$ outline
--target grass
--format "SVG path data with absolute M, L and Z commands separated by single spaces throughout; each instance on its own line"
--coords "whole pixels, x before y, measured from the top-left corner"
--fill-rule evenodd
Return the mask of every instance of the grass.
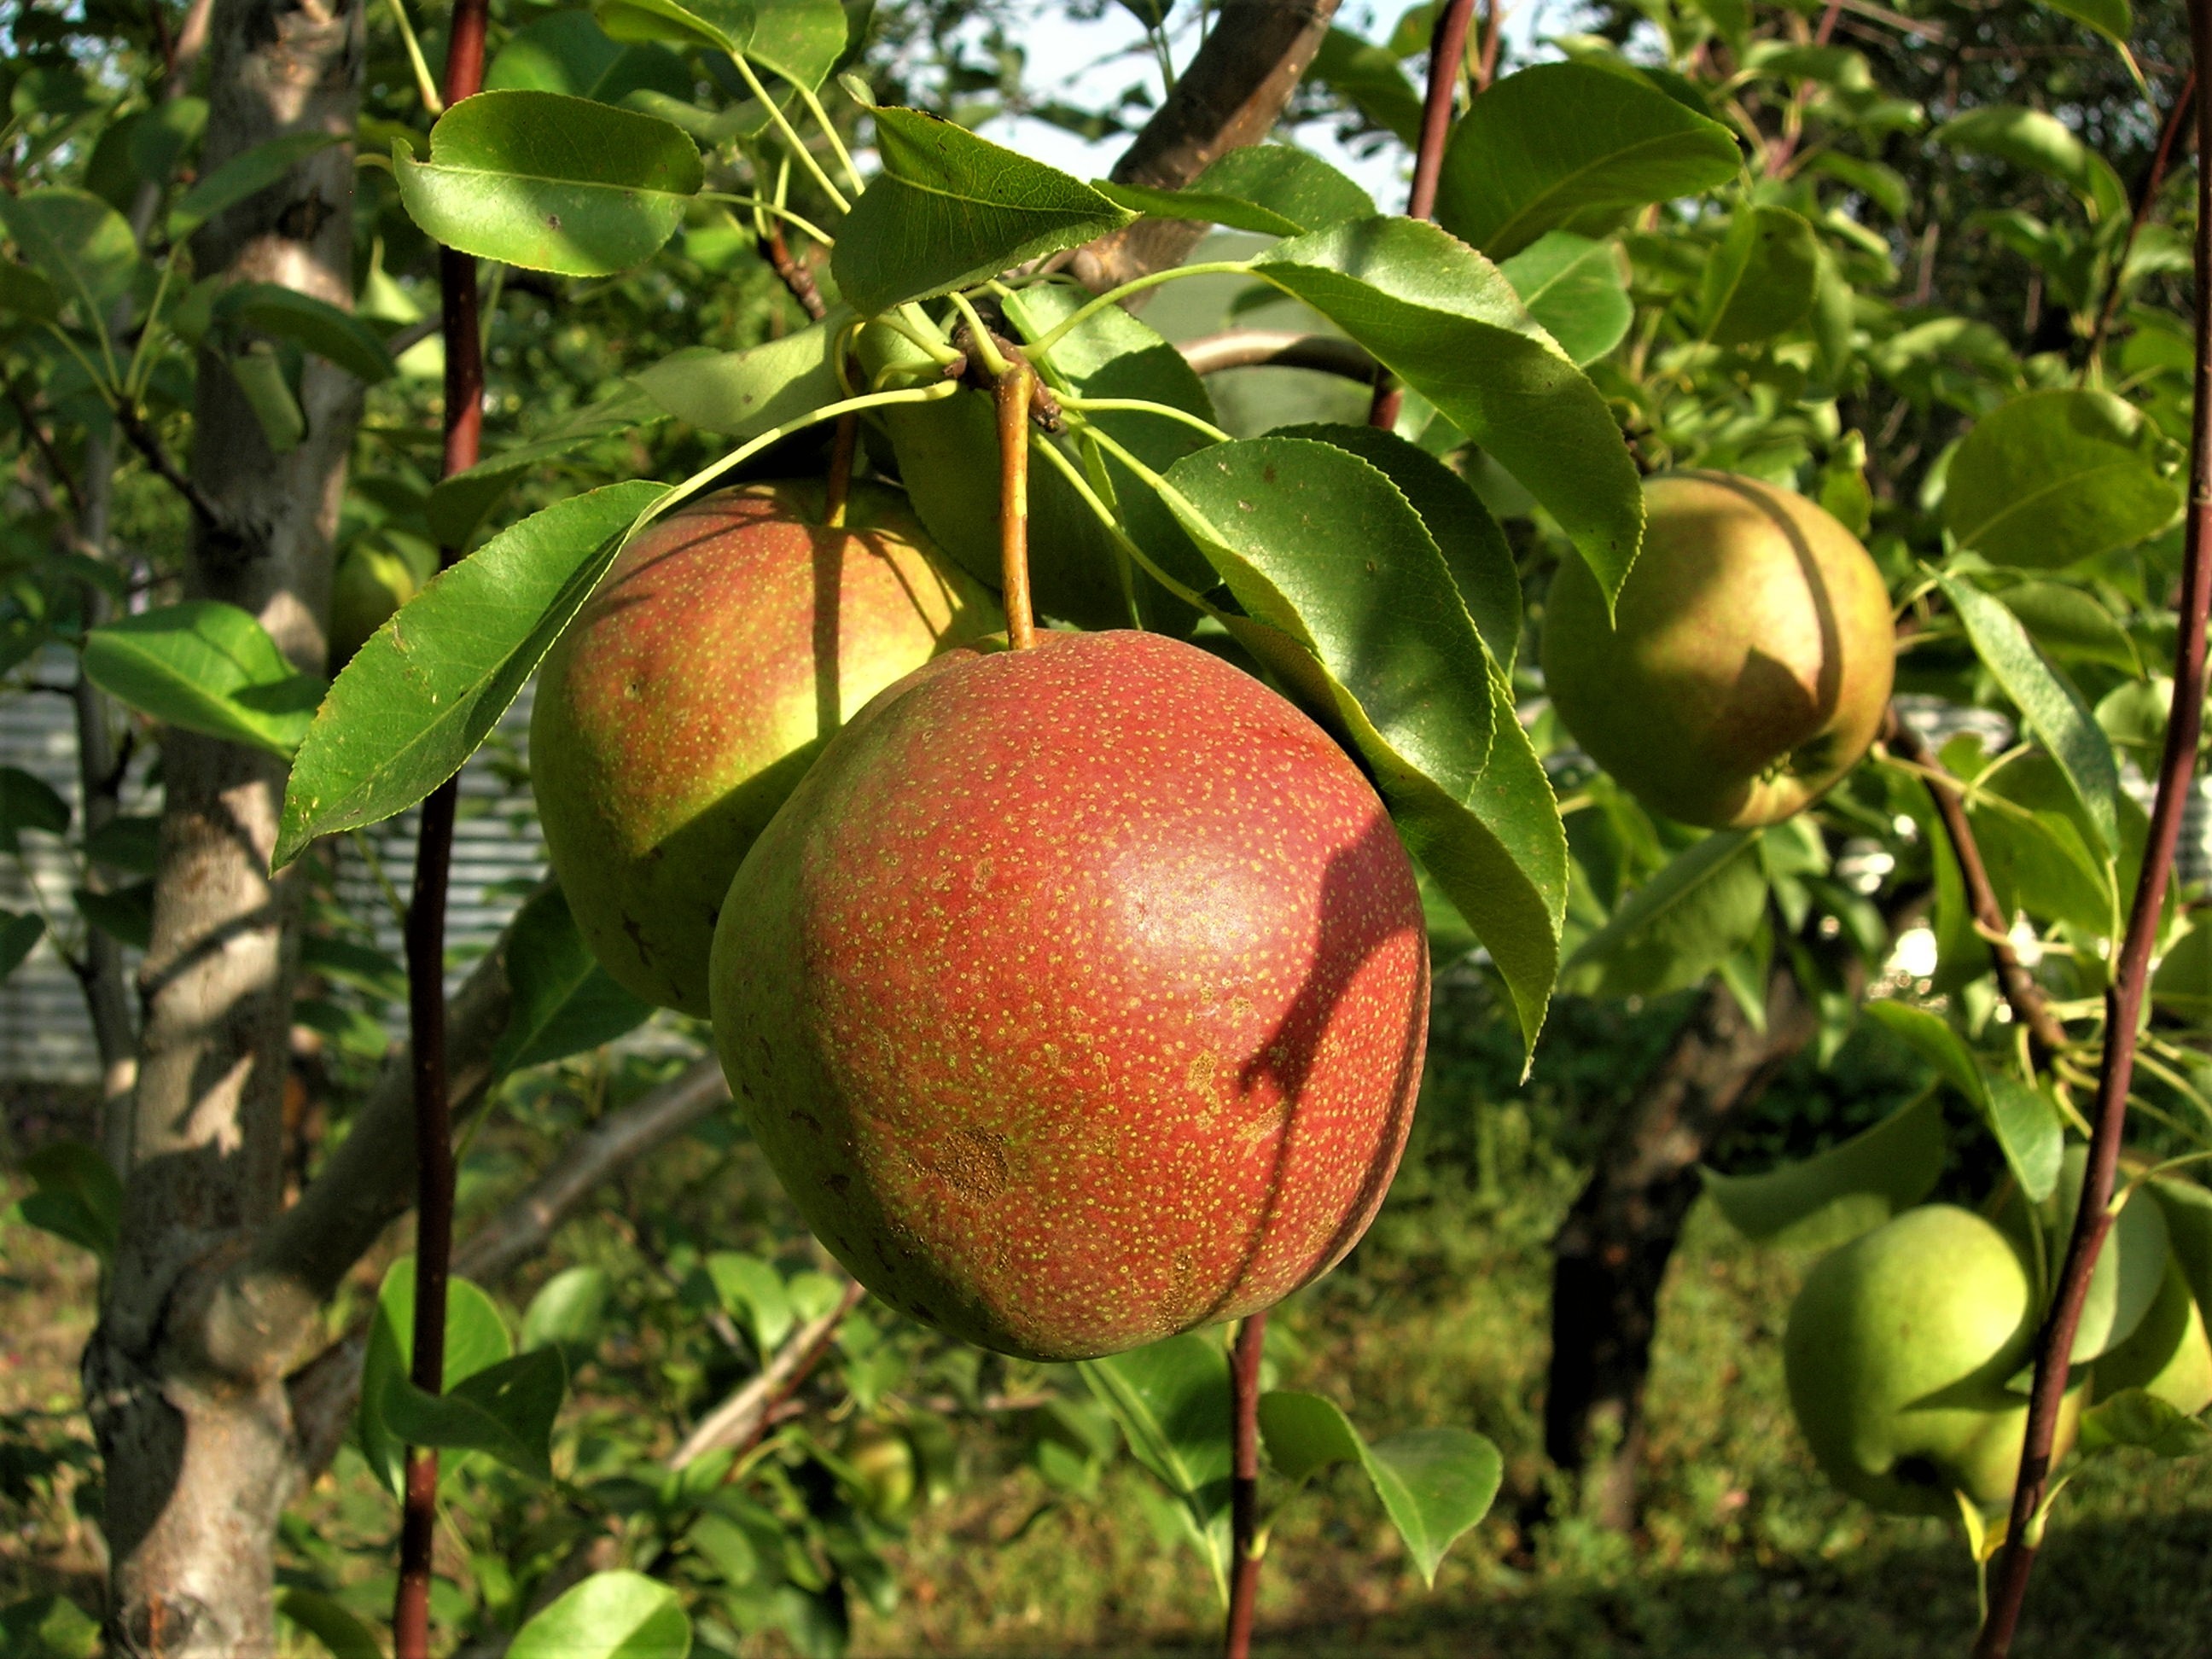
M 1293 1498 L 1267 1478 L 1263 1501 L 1279 1504 L 1260 1603 L 1261 1654 L 1453 1659 L 1693 1659 L 1752 1654 L 1782 1659 L 1905 1659 L 1962 1653 L 1975 1619 L 1974 1574 L 1954 1524 L 1879 1516 L 1829 1491 L 1802 1451 L 1783 1400 L 1778 1339 L 1790 1298 L 1812 1258 L 1744 1244 L 1705 1206 L 1695 1210 L 1666 1289 L 1652 1386 L 1644 1526 L 1631 1538 L 1583 1520 L 1540 1455 L 1549 1241 L 1610 1111 L 1664 1040 L 1677 1011 L 1561 1004 L 1543 1063 L 1525 1088 L 1477 989 L 1461 985 L 1443 1001 L 1417 1139 L 1382 1218 L 1346 1266 L 1284 1305 L 1269 1353 L 1278 1382 L 1335 1398 L 1371 1437 L 1422 1425 L 1466 1424 L 1492 1437 L 1506 1454 L 1507 1486 L 1492 1514 L 1448 1557 L 1431 1589 L 1414 1576 L 1372 1496 L 1341 1469 Z M 1091 1501 L 1054 1493 L 1023 1461 L 1020 1431 L 1004 1417 L 960 1425 L 963 1480 L 893 1548 L 902 1592 L 889 1613 L 856 1607 L 854 1651 L 861 1659 L 921 1654 L 1169 1656 L 1217 1650 L 1219 1611 L 1200 1561 L 1149 1521 L 1138 1470 L 1117 1464 Z M 2063 1497 L 2031 1600 L 2021 1654 L 2155 1659 L 2212 1651 L 2212 1461 L 2164 1464 L 2130 1452 L 2089 1463 Z M 65 1459 L 40 1476 L 0 1483 L 0 1603 L 56 1589 L 92 1604 L 97 1544 L 68 1498 L 89 1475 L 67 1464 L 88 1437 L 76 1401 L 75 1356 L 88 1328 L 93 1274 L 83 1252 L 9 1225 L 0 1287 L 0 1475 L 46 1455 Z M 1894 1057 L 1856 1042 L 1834 1066 L 1794 1071 L 1729 1154 L 1747 1165 L 1844 1132 L 1881 1109 L 1909 1080 Z M 779 1204 L 745 1177 L 702 1192 L 696 1164 L 672 1156 L 653 1179 L 699 1206 L 697 1224 L 774 1230 Z M 367 1532 L 389 1524 L 384 1501 L 323 1481 L 302 1525 L 320 1528 L 355 1507 Z M 608 1230 L 595 1218 L 563 1235 L 568 1258 Z M 1519 1519 L 1547 1492 L 1559 1520 L 1538 1528 Z M 488 1134 L 483 1156 L 514 1158 L 516 1149 Z

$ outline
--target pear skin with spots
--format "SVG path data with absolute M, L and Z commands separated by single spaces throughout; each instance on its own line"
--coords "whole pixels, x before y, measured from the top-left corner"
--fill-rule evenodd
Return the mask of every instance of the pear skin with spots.
M 544 665 L 530 730 L 532 777 L 550 858 L 583 937 L 617 981 L 647 1001 L 702 1016 L 708 1012 L 708 963 L 720 905 L 745 853 L 834 731 L 878 693 L 948 646 L 1002 625 L 994 601 L 939 553 L 896 492 L 856 483 L 842 529 L 825 529 L 820 482 L 757 483 L 687 504 L 628 546 Z
M 1044 1360 L 1102 1356 L 1267 1307 L 1340 1260 L 1371 1221 L 1402 1152 L 1419 1085 L 1428 1012 L 1428 951 L 1413 866 L 1372 786 L 1328 734 L 1271 689 L 1199 648 L 1154 634 L 1042 634 L 1033 650 L 940 657 L 885 692 L 840 732 L 739 867 L 717 930 L 711 977 L 717 1048 L 755 1135 L 818 1237 L 864 1284 L 900 1310 L 989 1349 Z
M 1687 471 L 1648 481 L 1645 539 L 1608 619 L 1601 588 L 1579 558 L 1563 559 L 1547 601 L 1541 656 L 1550 700 L 1578 746 L 1648 808 L 1680 822 L 1717 829 L 1755 827 L 1784 821 L 1818 799 L 1862 759 L 1879 730 L 1893 686 L 1895 638 L 1887 587 L 1879 568 L 1855 536 L 1816 502 L 1751 477 Z

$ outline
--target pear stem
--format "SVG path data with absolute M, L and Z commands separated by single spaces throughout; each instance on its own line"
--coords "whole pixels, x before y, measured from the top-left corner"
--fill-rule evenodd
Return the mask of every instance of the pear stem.
M 1000 541 L 1003 598 L 1010 646 L 1016 650 L 1030 648 L 1036 642 L 1030 592 L 1028 547 L 1029 426 L 1034 374 L 1024 362 L 1012 362 L 995 380 L 994 397 L 1000 455 Z
M 1224 1639 L 1224 1659 L 1249 1659 L 1262 1552 L 1257 1525 L 1258 1443 L 1256 1412 L 1267 1313 L 1264 1310 L 1245 1317 L 1237 1333 L 1231 1362 L 1232 1447 L 1231 1588 Z
M 2008 1528 L 1985 1618 L 1973 1650 L 1977 1659 L 2004 1659 L 2009 1654 L 2037 1551 L 2058 1419 L 2068 1382 L 2070 1356 L 2094 1268 L 2113 1220 L 2110 1206 L 2133 1073 L 2139 1023 L 2160 915 L 2203 723 L 2208 601 L 2212 601 L 2212 96 L 2196 100 L 2198 155 L 2195 242 L 2195 376 L 2189 495 L 2172 704 L 2145 850 L 2125 931 L 2106 999 L 2105 1042 L 2083 1186 L 2051 1313 L 2039 1339 L 2034 1382 Z M 2192 0 L 2190 9 L 2194 65 L 2199 70 L 2212 58 L 2212 0 Z
M 848 412 L 838 417 L 834 432 L 831 454 L 826 479 L 823 520 L 825 527 L 840 530 L 845 525 L 856 455 L 859 420 L 857 413 Z

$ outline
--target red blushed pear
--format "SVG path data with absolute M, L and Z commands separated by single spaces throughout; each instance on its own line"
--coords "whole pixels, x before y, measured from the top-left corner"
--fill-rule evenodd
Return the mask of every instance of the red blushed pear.
M 545 660 L 530 728 L 532 781 L 550 858 L 582 934 L 614 979 L 645 1000 L 703 1016 L 708 1011 L 707 965 L 716 920 L 733 872 L 832 732 L 873 696 L 949 644 L 1001 625 L 990 598 L 938 553 L 897 493 L 863 483 L 852 488 L 843 528 L 826 529 L 819 482 L 753 484 L 694 502 L 656 524 L 622 552 L 606 579 Z
M 1824 508 L 1802 496 L 1745 477 L 1692 471 L 1649 481 L 1645 539 L 1608 619 L 1599 584 L 1577 558 L 1563 561 L 1547 599 L 1542 655 L 1548 693 L 1562 720 L 1587 754 L 1651 810 L 1681 822 L 1717 829 L 1771 825 L 1802 811 L 1858 763 L 1879 730 L 1893 681 L 1894 635 L 1886 583 L 1865 548 Z
M 713 1009 L 719 1052 L 757 1139 L 817 1236 L 858 1278 L 900 1310 L 999 1352 L 1052 1360 L 1107 1354 L 1268 1306 L 1341 1259 L 1371 1220 L 1401 1153 L 1418 1087 L 1429 994 L 1425 937 L 1413 867 L 1372 787 L 1327 734 L 1270 689 L 1201 650 L 1156 635 L 1044 634 L 1032 650 L 942 657 L 882 696 L 836 736 L 738 872 L 714 943 Z

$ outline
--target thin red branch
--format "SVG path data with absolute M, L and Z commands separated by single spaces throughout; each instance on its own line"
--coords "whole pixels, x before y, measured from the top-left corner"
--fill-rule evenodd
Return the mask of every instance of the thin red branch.
M 1237 1334 L 1231 1364 L 1233 1459 L 1231 1498 L 1231 1592 L 1224 1639 L 1224 1659 L 1249 1659 L 1261 1567 L 1257 1522 L 1258 1443 L 1256 1412 L 1267 1315 L 1264 1310 L 1244 1318 Z
M 792 252 L 781 230 L 771 229 L 756 238 L 758 252 L 799 305 L 812 320 L 822 320 L 828 311 L 811 273 Z
M 2156 204 L 2172 161 L 2176 143 L 2192 104 L 2197 84 L 2197 73 L 2192 66 L 2169 109 L 2152 158 L 2137 193 L 2128 231 L 2114 259 L 2104 296 L 2087 345 L 2082 370 L 2085 375 L 2095 370 L 2121 297 L 2126 264 Z
M 2057 1425 L 2069 1376 L 2070 1355 L 2094 1267 L 2113 1219 L 2109 1212 L 2134 1066 L 2138 1024 L 2163 902 L 2201 737 L 2205 693 L 2207 603 L 2212 597 L 2212 169 L 2197 168 L 2195 275 L 2196 362 L 2189 499 L 2172 698 L 2144 857 L 2106 1005 L 2105 1044 L 2085 1178 L 2053 1306 L 2039 1340 L 2035 1378 L 2005 1546 L 1996 1565 L 1986 1619 L 1974 1649 L 1978 1659 L 2004 1659 L 2010 1650 L 2037 1550 L 2031 1532 L 2046 1497 Z M 2212 53 L 2212 0 L 2193 0 L 2190 9 L 2194 61 L 2200 70 Z M 2197 100 L 2199 155 L 2212 155 L 2212 97 Z
M 114 411 L 118 427 L 157 475 L 179 495 L 205 530 L 220 532 L 224 527 L 223 515 L 198 484 L 177 466 L 139 410 L 126 404 Z
M 2050 1009 L 2048 998 L 2005 939 L 2012 925 L 1997 898 L 1959 791 L 1930 781 L 1928 789 L 1960 867 L 1972 915 L 1990 951 L 2000 987 L 2013 1013 L 2028 1032 L 2039 1061 L 2065 1047 L 2068 1041 L 2063 1027 Z M 1946 769 L 1919 733 L 1899 717 L 1893 706 L 1884 738 L 1892 752 L 1917 767 L 1939 774 Z
M 454 1177 L 444 986 L 446 911 L 459 784 L 453 779 L 431 793 L 421 808 L 414 884 L 405 927 L 417 1176 L 417 1243 L 411 1375 L 416 1386 L 434 1395 L 442 1390 L 447 1295 L 453 1244 Z M 474 258 L 449 248 L 441 248 L 441 328 L 446 351 L 442 475 L 449 477 L 474 465 L 479 458 L 484 385 L 477 277 Z M 429 1659 L 428 1607 L 439 1464 L 435 1448 L 410 1447 L 407 1456 L 394 1625 L 394 1659 Z M 483 78 L 488 0 L 456 0 L 443 88 L 447 109 L 479 90 Z M 454 563 L 463 549 L 441 548 L 441 566 Z
M 995 382 L 996 424 L 1000 451 L 1000 505 L 1002 588 L 1009 642 L 1013 649 L 1027 649 L 1035 644 L 1028 549 L 1029 426 L 1035 377 L 1025 363 L 1015 362 Z
M 1451 125 L 1456 94 L 1465 68 L 1466 42 L 1475 0 L 1449 0 L 1437 17 L 1432 39 L 1420 137 L 1407 208 L 1408 216 L 1425 220 L 1433 215 L 1446 142 Z M 1401 390 L 1386 373 L 1378 372 L 1375 395 L 1370 407 L 1370 423 L 1388 431 L 1395 428 L 1402 398 Z

